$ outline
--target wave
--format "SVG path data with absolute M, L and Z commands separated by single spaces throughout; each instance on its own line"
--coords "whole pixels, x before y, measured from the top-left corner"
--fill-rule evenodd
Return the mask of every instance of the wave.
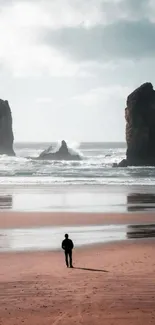
M 134 185 L 132 184 L 141 185 L 155 185 L 155 168 L 151 167 L 138 167 L 116 168 L 112 167 L 113 163 L 118 162 L 125 157 L 125 148 L 115 148 L 111 147 L 101 148 L 91 146 L 91 149 L 85 146 L 83 150 L 81 150 L 81 146 L 77 143 L 68 143 L 69 148 L 72 152 L 77 153 L 83 156 L 82 161 L 55 161 L 43 160 L 27 159 L 26 156 L 36 157 L 46 148 L 29 146 L 21 147 L 17 150 L 17 157 L 0 156 L 0 185 L 25 185 L 29 184 L 34 185 L 65 185 L 63 184 L 70 185 L 76 184 L 87 185 L 104 185 L 108 184 L 112 185 L 116 184 L 121 185 Z M 58 146 L 59 142 L 55 145 Z

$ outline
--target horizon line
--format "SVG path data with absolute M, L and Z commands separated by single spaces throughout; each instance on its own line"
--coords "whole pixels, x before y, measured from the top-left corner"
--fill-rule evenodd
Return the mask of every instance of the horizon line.
M 26 140 L 28 141 L 14 141 L 14 144 L 29 143 L 55 143 L 59 142 L 59 140 L 55 141 L 57 140 L 53 141 L 30 141 Z M 126 142 L 124 141 L 76 141 L 79 143 L 121 143 L 126 144 Z M 65 142 L 71 142 L 69 141 L 65 140 L 67 141 Z

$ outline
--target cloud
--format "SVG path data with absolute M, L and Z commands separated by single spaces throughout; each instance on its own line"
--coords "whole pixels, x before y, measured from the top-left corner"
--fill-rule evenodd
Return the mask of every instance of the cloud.
M 43 38 L 46 45 L 50 45 L 60 51 L 66 56 L 78 61 L 104 61 L 128 59 L 136 60 L 136 59 L 153 57 L 155 52 L 155 44 L 154 40 L 155 30 L 155 24 L 150 22 L 147 20 L 139 21 L 121 21 L 107 26 L 99 25 L 89 28 L 81 27 L 71 27 L 54 30 L 48 30 L 44 32 Z
M 73 138 L 88 141 L 92 140 L 109 141 L 124 139 L 124 110 L 127 95 L 142 82 L 149 80 L 154 83 L 154 72 L 155 64 L 154 60 L 155 4 L 154 0 L 43 0 L 0 0 L 0 65 L 1 97 L 8 99 L 13 113 L 13 122 L 16 141 L 40 141 L 56 140 L 60 138 Z M 29 125 L 29 131 L 27 134 L 27 125 Z
M 10 6 L 5 5 L 1 7 L 0 16 L 0 66 L 7 71 L 9 71 L 16 77 L 35 77 L 45 73 L 46 74 L 57 76 L 72 76 L 78 74 L 79 66 L 75 63 L 69 61 L 55 49 L 44 44 L 40 44 L 37 40 L 37 36 L 39 31 L 38 28 L 50 26 L 50 17 L 47 12 L 34 2 L 33 4 L 25 1 L 10 1 Z M 0 4 L 2 5 L 2 0 Z
M 53 103 L 54 105 L 54 101 L 53 98 L 49 97 L 39 97 L 36 99 L 36 103 L 41 104 L 52 104 Z
M 81 24 L 88 27 L 96 25 L 101 24 L 107 25 L 124 19 L 130 21 L 144 19 L 150 20 L 155 9 L 155 5 L 154 0 L 88 0 L 59 0 L 55 1 L 47 0 L 33 0 L 33 5 L 41 9 L 42 13 L 46 13 L 46 17 L 50 17 L 50 19 L 47 19 L 49 25 L 54 28 L 77 26 Z M 27 0 L 26 3 L 32 4 L 32 1 Z
M 94 63 L 101 64 L 118 60 L 134 60 L 138 58 L 144 58 L 153 56 L 154 46 L 153 38 L 154 32 L 153 15 L 155 8 L 153 0 L 89 0 L 59 0 L 55 1 L 45 0 L 4 0 L 0 0 L 0 66 L 9 71 L 16 77 L 28 77 L 39 76 L 43 74 L 47 74 L 55 76 L 77 76 L 84 77 L 90 74 L 88 67 L 88 63 Z M 145 20 L 140 19 L 145 16 Z
M 144 19 L 149 18 L 150 14 L 150 1 L 148 0 L 121 0 L 118 5 L 120 14 L 120 18 L 121 18 L 132 21 L 135 20 Z
M 78 100 L 84 102 L 84 103 L 93 104 L 94 106 L 94 102 L 99 101 L 104 99 L 105 101 L 111 99 L 111 97 L 112 95 L 117 96 L 120 98 L 126 98 L 124 97 L 128 95 L 131 90 L 129 87 L 116 85 L 114 86 L 107 86 L 90 89 L 90 91 L 81 95 L 79 95 L 75 97 L 73 97 L 74 100 Z

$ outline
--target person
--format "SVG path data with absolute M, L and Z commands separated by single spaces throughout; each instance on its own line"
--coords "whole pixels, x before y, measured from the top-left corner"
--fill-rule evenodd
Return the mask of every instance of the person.
M 66 265 L 68 268 L 70 264 L 70 268 L 73 268 L 72 259 L 72 251 L 74 247 L 73 241 L 70 238 L 69 240 L 69 235 L 67 234 L 65 234 L 65 238 L 62 242 L 62 249 L 64 250 L 65 256 Z

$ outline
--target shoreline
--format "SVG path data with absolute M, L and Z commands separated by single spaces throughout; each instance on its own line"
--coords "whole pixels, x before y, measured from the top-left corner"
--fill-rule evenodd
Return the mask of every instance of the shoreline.
M 59 324 L 64 325 L 70 324 L 71 325 L 83 324 L 88 325 L 101 324 L 114 325 L 137 325 L 154 324 L 155 312 L 154 308 L 155 302 L 154 288 L 155 274 L 155 257 L 154 253 L 155 241 L 145 240 L 141 240 L 138 242 L 131 241 L 112 243 L 86 248 L 75 249 L 73 256 L 74 269 L 66 269 L 64 262 L 64 257 L 63 252 L 11 253 L 7 254 L 0 254 L 1 267 L 0 274 L 0 287 L 1 291 L 0 300 L 0 315 L 1 325 L 21 324 L 32 325 L 32 324 L 43 325 Z
M 110 213 L 151 212 L 155 212 L 155 187 L 151 186 L 133 186 L 126 185 L 122 186 L 114 185 L 105 185 L 107 186 L 99 185 L 91 186 L 71 185 L 73 186 L 65 185 L 50 186 L 40 185 L 35 187 L 24 184 L 22 186 L 13 186 L 12 189 L 1 184 L 0 187 L 0 210 L 7 212 L 46 212 L 50 213 L 59 212 L 77 212 L 86 213 L 90 212 L 97 213 Z
M 146 224 L 155 222 L 155 213 L 153 212 L 145 213 L 147 212 L 135 213 L 97 213 L 67 212 L 15 212 L 13 211 L 9 212 L 3 211 L 5 212 L 0 212 L 0 228 L 6 229 L 9 228 L 37 227 L 46 226 L 64 226 L 64 225 L 68 226 L 75 225 L 73 226 L 84 225 L 107 225 L 114 224 L 118 225 L 125 224 L 123 225 L 132 224 L 137 224 L 142 223 Z

